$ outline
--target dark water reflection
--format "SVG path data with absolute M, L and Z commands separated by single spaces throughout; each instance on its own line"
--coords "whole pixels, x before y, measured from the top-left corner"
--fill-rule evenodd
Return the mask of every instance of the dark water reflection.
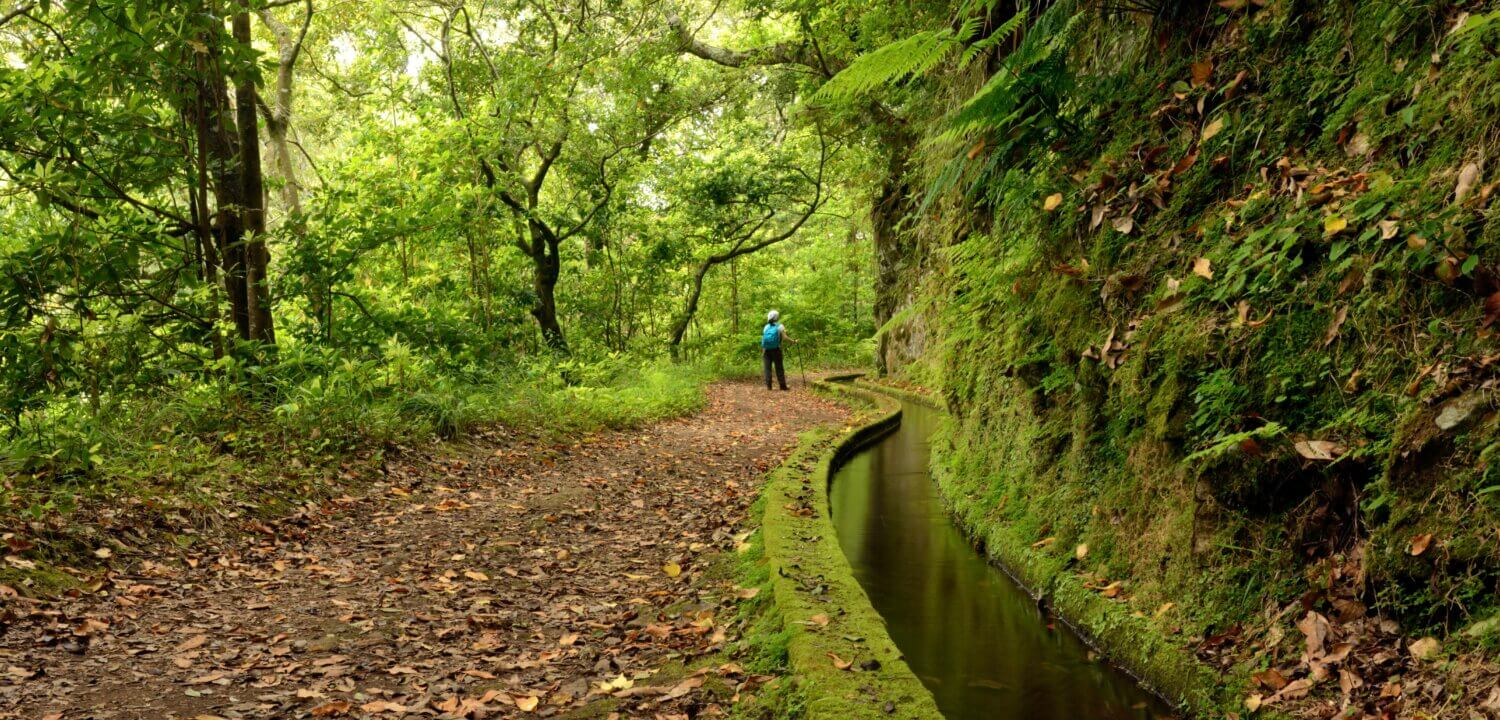
M 934 695 L 941 711 L 951 720 L 969 718 L 991 720 L 1062 720 L 1172 717 L 1170 709 L 1122 673 L 1101 662 L 1090 660 L 1088 649 L 1059 622 L 1054 630 L 1029 596 L 976 552 L 952 523 L 928 475 L 928 440 L 938 415 L 925 407 L 906 404 L 901 429 L 852 459 L 835 476 L 831 490 L 832 513 L 840 540 L 857 578 L 887 622 L 892 637 L 915 672 Z

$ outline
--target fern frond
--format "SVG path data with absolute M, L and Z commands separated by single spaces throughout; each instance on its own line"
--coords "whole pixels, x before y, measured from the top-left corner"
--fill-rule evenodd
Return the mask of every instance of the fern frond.
M 816 95 L 827 100 L 848 100 L 859 96 L 875 88 L 896 83 L 909 77 L 924 74 L 941 62 L 962 44 L 951 29 L 918 32 L 907 38 L 893 42 L 860 57 L 823 85 Z
M 1005 42 L 1020 29 L 1027 16 L 1024 7 L 987 37 L 971 45 L 964 50 L 960 60 L 960 67 L 967 67 L 974 59 Z
M 1057 75 L 1065 74 L 1061 67 L 1047 62 L 1059 51 L 1079 15 L 1072 12 L 1075 3 L 1066 1 L 1058 3 L 1040 16 L 1037 23 L 1028 30 L 1018 47 L 1003 60 L 1001 67 L 984 86 L 960 106 L 951 116 L 948 129 L 943 135 L 958 138 L 974 132 L 996 127 L 996 121 L 1010 116 L 1029 88 L 1049 85 L 1051 72 L 1035 72 L 1040 69 L 1055 70 Z

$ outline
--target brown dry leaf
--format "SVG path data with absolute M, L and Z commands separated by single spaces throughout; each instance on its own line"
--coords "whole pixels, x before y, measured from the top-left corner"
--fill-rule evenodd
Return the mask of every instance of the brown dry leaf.
M 187 681 L 187 684 L 193 685 L 208 684 L 224 678 L 226 674 L 223 672 L 215 672 L 208 674 L 193 678 Z
M 100 547 L 93 552 L 94 556 L 100 559 L 108 559 L 112 557 L 113 553 L 111 549 L 106 547 Z
M 470 570 L 464 570 L 463 575 L 467 578 L 476 581 L 488 581 L 489 577 L 483 572 Z
M 97 635 L 103 633 L 108 630 L 109 624 L 105 621 L 94 618 L 85 618 L 80 624 L 73 628 L 73 634 L 82 637 Z
M 1273 702 L 1285 699 L 1294 699 L 1305 697 L 1310 691 L 1314 684 L 1314 680 L 1307 678 L 1302 678 L 1289 683 L 1268 700 L 1268 702 Z
M 843 659 L 833 652 L 829 651 L 826 654 L 832 661 L 834 667 L 840 670 L 848 670 L 852 667 L 853 661 Z
M 1345 453 L 1346 448 L 1337 442 L 1325 440 L 1302 440 L 1294 443 L 1293 448 L 1301 456 L 1309 460 L 1330 461 Z
M 198 634 L 190 637 L 175 647 L 175 652 L 180 653 L 199 648 L 207 642 L 208 638 L 206 634 Z
M 1206 279 L 1213 279 L 1213 273 L 1211 260 L 1205 257 L 1201 257 L 1194 260 L 1192 268 L 1192 273 Z
M 1221 132 L 1225 125 L 1225 120 L 1221 117 L 1215 119 L 1211 122 L 1203 129 L 1201 138 L 1202 142 L 1206 142 Z
M 1060 193 L 1055 193 L 1045 198 L 1043 205 L 1043 209 L 1048 212 L 1055 211 L 1061 204 L 1064 196 Z
M 1119 596 L 1122 590 L 1123 581 L 1114 581 L 1105 586 L 1100 589 L 1101 594 L 1108 598 L 1115 598 Z
M 576 633 L 568 633 L 561 637 L 558 642 L 559 646 L 566 647 L 574 645 L 578 640 L 580 636 Z
M 352 708 L 352 703 L 345 701 L 332 701 L 316 707 L 310 711 L 313 716 L 320 717 L 329 717 L 343 715 L 347 714 Z
M 1100 226 L 1105 216 L 1106 208 L 1102 205 L 1094 205 L 1091 210 L 1091 216 L 1089 228 L 1092 231 Z
M 668 562 L 662 566 L 662 571 L 669 577 L 675 578 L 681 575 L 682 569 L 676 562 Z
M 1191 63 L 1191 86 L 1196 88 L 1207 83 L 1212 75 L 1214 67 L 1212 61 L 1206 60 Z
M 819 613 L 808 618 L 808 622 L 809 622 L 819 627 L 826 627 L 830 622 L 830 618 L 827 614 Z
M 1153 615 L 1154 619 L 1159 619 L 1176 606 L 1174 602 L 1166 602 L 1157 608 Z
M 1433 538 L 1433 533 L 1423 533 L 1413 537 L 1409 543 L 1407 551 L 1410 556 L 1420 556 L 1427 550 Z
M 360 706 L 361 710 L 368 713 L 407 713 L 409 709 L 402 705 L 388 701 L 374 701 Z
M 1080 543 L 1075 549 L 1075 555 L 1076 559 L 1081 560 L 1085 559 L 1089 552 L 1089 546 L 1085 543 Z
M 1304 634 L 1305 646 L 1305 655 L 1310 658 L 1322 656 L 1330 628 L 1329 622 L 1325 616 L 1310 610 L 1297 624 L 1298 629 Z
M 1034 549 L 1038 549 L 1046 547 L 1056 541 L 1056 537 L 1047 537 L 1033 543 L 1031 547 Z
M 1112 225 L 1115 230 L 1123 234 L 1128 235 L 1134 230 L 1134 219 L 1128 216 L 1123 216 L 1113 220 Z
M 1479 181 L 1481 172 L 1480 165 L 1472 161 L 1464 165 L 1460 171 L 1454 193 L 1454 202 L 1461 203 Z
M 524 712 L 531 712 L 535 711 L 539 704 L 540 700 L 537 696 L 524 695 L 522 696 L 517 696 L 513 698 L 517 708 Z
M 1252 694 L 1245 699 L 1244 704 L 1247 710 L 1254 712 L 1258 711 L 1260 707 L 1264 704 L 1264 700 L 1262 694 Z
M 704 678 L 701 675 L 689 677 L 683 680 L 666 693 L 666 698 L 680 698 L 685 696 L 693 690 L 702 686 L 704 682 Z
M 980 154 L 984 149 L 986 145 L 985 139 L 981 138 L 968 152 L 966 156 L 968 160 L 972 160 Z
M 1434 637 L 1428 636 L 1415 641 L 1408 645 L 1408 650 L 1413 657 L 1420 660 L 1425 660 L 1434 658 L 1441 652 L 1441 644 L 1439 640 Z
M 1199 156 L 1199 152 L 1195 151 L 1185 156 L 1174 165 L 1171 170 L 1171 175 L 1179 175 L 1187 171 L 1195 163 Z
M 1349 696 L 1353 690 L 1363 686 L 1364 682 L 1358 675 L 1345 668 L 1339 670 L 1339 684 L 1342 695 Z
M 1348 306 L 1341 306 L 1335 313 L 1334 317 L 1327 330 L 1323 339 L 1322 346 L 1326 347 L 1332 343 L 1338 336 L 1341 327 L 1347 319 L 1348 311 Z
M 1258 684 L 1273 691 L 1278 691 L 1286 687 L 1289 681 L 1276 669 L 1273 668 L 1251 674 L 1251 679 Z
M 1393 220 L 1383 220 L 1378 223 L 1381 234 L 1381 240 L 1392 240 L 1399 232 L 1399 226 L 1397 222 Z
M 737 589 L 735 594 L 737 598 L 746 600 L 755 598 L 760 592 L 762 588 L 757 587 Z

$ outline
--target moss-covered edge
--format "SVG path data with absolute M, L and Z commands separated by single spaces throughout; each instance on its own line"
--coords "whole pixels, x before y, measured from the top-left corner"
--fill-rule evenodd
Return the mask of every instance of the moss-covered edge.
M 771 473 L 764 488 L 763 535 L 774 600 L 788 630 L 788 663 L 801 691 L 804 716 L 811 719 L 850 720 L 873 718 L 942 719 L 932 696 L 908 666 L 853 573 L 839 545 L 829 511 L 828 485 L 834 470 L 854 452 L 894 429 L 900 422 L 900 407 L 892 398 L 824 381 L 815 382 L 818 390 L 869 408 L 842 430 L 827 428 L 806 433 L 794 454 Z
M 1195 657 L 1190 649 L 1145 618 L 1134 615 L 1130 607 L 1084 587 L 1083 577 L 1067 571 L 1067 564 L 1056 557 L 1036 551 L 1030 543 L 999 523 L 979 527 L 972 517 L 950 512 L 960 529 L 985 552 L 989 560 L 1013 578 L 1027 592 L 1044 604 L 1089 644 L 1141 684 L 1191 716 L 1212 716 L 1237 706 L 1241 695 L 1236 689 L 1244 679 L 1227 678 Z M 941 412 L 947 411 L 937 399 L 887 384 L 858 379 L 857 386 L 931 407 Z M 951 512 L 953 502 L 945 495 L 951 484 L 938 481 L 939 490 Z

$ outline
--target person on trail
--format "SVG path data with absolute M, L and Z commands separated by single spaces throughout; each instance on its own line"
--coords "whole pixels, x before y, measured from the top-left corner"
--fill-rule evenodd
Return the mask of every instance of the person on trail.
M 796 343 L 797 341 L 789 336 L 779 318 L 779 312 L 773 309 L 768 313 L 766 326 L 763 328 L 760 343 L 762 351 L 764 381 L 768 391 L 772 389 L 772 370 L 774 365 L 775 374 L 782 392 L 789 390 L 785 375 L 782 347 L 783 342 Z

